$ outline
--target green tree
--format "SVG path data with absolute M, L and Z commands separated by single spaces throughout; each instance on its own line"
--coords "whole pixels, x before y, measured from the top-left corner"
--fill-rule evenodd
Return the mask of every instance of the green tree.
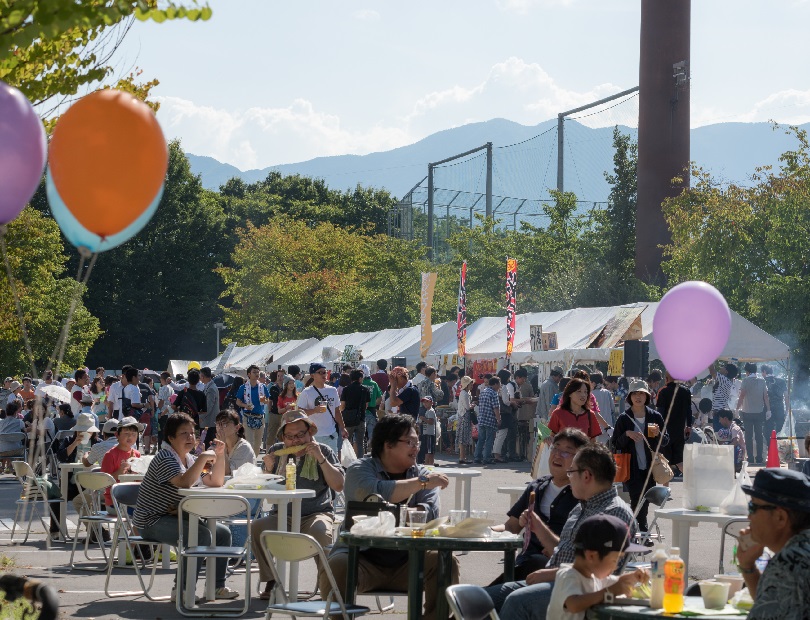
M 810 146 L 806 131 L 793 127 L 788 131 L 796 137 L 799 147 L 781 155 L 779 170 L 757 169 L 749 188 L 736 185 L 721 186 L 710 174 L 699 168 L 692 170 L 692 186 L 663 204 L 664 215 L 672 233 L 672 243 L 664 249 L 667 260 L 662 264 L 671 284 L 690 279 L 700 279 L 711 283 L 723 293 L 731 308 L 793 347 L 798 374 L 805 380 L 810 362 L 810 323 L 806 309 L 810 303 L 810 250 L 804 241 L 810 234 Z M 797 386 L 806 390 L 806 381 L 799 381 Z
M 0 79 L 20 89 L 33 104 L 37 105 L 56 97 L 71 97 L 84 87 L 103 80 L 113 71 L 109 64 L 112 54 L 135 18 L 160 22 L 170 19 L 208 20 L 212 11 L 207 5 L 199 6 L 195 1 L 191 7 L 151 0 L 87 0 L 79 2 L 72 0 L 0 0 Z
M 75 295 L 80 295 L 72 320 L 66 344 L 62 367 L 71 369 L 84 364 L 87 352 L 101 332 L 98 319 L 86 309 L 82 297 L 86 294 L 81 284 L 66 275 L 67 258 L 56 222 L 27 206 L 19 216 L 8 225 L 5 235 L 10 266 L 26 325 L 34 359 L 38 372 L 56 361 L 51 357 L 61 330 L 67 319 L 70 303 Z M 5 268 L 0 269 L 0 297 L 5 301 L 0 306 L 0 364 L 7 374 L 18 375 L 31 372 L 31 360 L 28 359 L 10 285 Z
M 203 359 L 214 358 L 216 333 L 212 325 L 223 316 L 217 303 L 224 286 L 214 270 L 228 255 L 229 247 L 225 240 L 225 217 L 215 196 L 203 189 L 199 177 L 193 175 L 178 140 L 169 144 L 169 164 L 163 196 L 155 216 L 140 233 L 123 245 L 100 255 L 89 283 L 88 307 L 99 317 L 106 333 L 91 350 L 88 359 L 91 365 L 128 363 L 154 368 L 163 368 L 169 359 L 180 356 Z

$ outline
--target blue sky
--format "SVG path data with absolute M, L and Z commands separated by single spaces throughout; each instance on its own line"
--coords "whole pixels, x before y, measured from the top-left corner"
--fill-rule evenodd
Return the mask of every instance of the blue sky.
M 245 169 L 306 160 L 317 156 L 370 153 L 409 144 L 439 130 L 498 117 L 533 126 L 558 113 L 638 84 L 640 0 L 418 0 L 378 2 L 347 0 L 208 0 L 214 14 L 210 22 L 135 23 L 115 59 L 120 70 L 139 67 L 144 78 L 161 80 L 154 93 L 162 105 L 158 117 L 168 138 L 180 138 L 186 151 L 211 156 Z M 692 126 L 721 122 L 774 120 L 793 123 L 810 122 L 810 75 L 806 63 L 810 55 L 810 0 L 693 0 L 692 5 Z M 628 106 L 590 119 L 590 124 L 625 122 L 635 114 Z

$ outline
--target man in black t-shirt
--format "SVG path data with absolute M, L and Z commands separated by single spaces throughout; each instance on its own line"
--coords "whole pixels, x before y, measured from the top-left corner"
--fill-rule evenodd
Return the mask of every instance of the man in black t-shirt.
M 349 374 L 351 383 L 343 389 L 340 397 L 341 401 L 343 419 L 348 435 L 348 439 L 352 444 L 358 457 L 364 455 L 365 425 L 365 411 L 371 397 L 371 393 L 368 387 L 364 386 L 362 382 L 364 375 L 362 370 L 354 369 Z
M 667 372 L 666 377 L 666 386 L 659 390 L 657 400 L 657 410 L 666 421 L 673 395 L 675 399 L 669 421 L 666 425 L 666 430 L 669 436 L 669 443 L 661 448 L 661 452 L 668 461 L 682 472 L 684 447 L 690 434 L 693 421 L 691 393 L 689 389 L 675 382 L 674 378 Z
M 768 393 L 768 397 L 771 413 L 771 417 L 765 421 L 764 432 L 766 441 L 768 441 L 771 435 L 771 431 L 775 430 L 779 435 L 784 425 L 788 405 L 787 392 L 787 386 L 785 380 L 779 377 L 774 376 L 772 367 L 768 365 L 762 365 L 760 369 L 762 376 L 765 380 Z

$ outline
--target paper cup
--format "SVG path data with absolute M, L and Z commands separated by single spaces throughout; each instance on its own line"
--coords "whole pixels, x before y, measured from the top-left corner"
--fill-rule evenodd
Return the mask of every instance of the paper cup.
M 724 608 L 728 600 L 730 583 L 711 580 L 699 582 L 701 595 L 706 609 L 720 609 Z
M 744 580 L 742 576 L 738 575 L 717 574 L 713 576 L 715 581 L 730 583 L 729 584 L 728 598 L 732 598 L 744 585 Z

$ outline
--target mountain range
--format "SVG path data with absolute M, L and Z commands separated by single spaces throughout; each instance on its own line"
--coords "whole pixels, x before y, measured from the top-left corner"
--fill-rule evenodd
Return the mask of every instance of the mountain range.
M 330 188 L 338 190 L 352 189 L 357 185 L 386 189 L 399 199 L 427 176 L 427 165 L 492 141 L 494 149 L 493 166 L 493 192 L 496 196 L 539 201 L 548 197 L 548 188 L 556 186 L 557 154 L 556 120 L 549 120 L 534 126 L 527 126 L 503 119 L 494 119 L 486 122 L 472 123 L 434 133 L 413 144 L 387 151 L 367 154 L 320 157 L 306 161 L 244 171 L 210 157 L 187 154 L 193 172 L 200 175 L 204 186 L 215 191 L 230 178 L 238 177 L 249 183 L 264 179 L 271 171 L 322 178 Z M 723 182 L 745 184 L 757 166 L 776 165 L 782 152 L 797 148 L 797 139 L 768 123 L 720 123 L 691 129 L 691 159 Z M 565 189 L 576 193 L 580 200 L 599 202 L 607 200 L 609 187 L 603 175 L 613 167 L 612 127 L 590 128 L 572 120 L 565 124 Z M 485 158 L 478 152 L 462 160 L 451 162 L 436 171 L 435 188 L 469 192 L 484 192 Z M 620 130 L 636 139 L 637 129 L 620 126 Z

